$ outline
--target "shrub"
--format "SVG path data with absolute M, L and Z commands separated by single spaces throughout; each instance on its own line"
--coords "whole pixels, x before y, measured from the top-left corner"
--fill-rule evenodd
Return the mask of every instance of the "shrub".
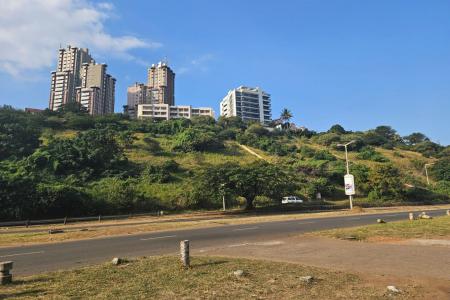
M 198 129 L 192 128 L 188 128 L 177 135 L 173 146 L 173 150 L 182 152 L 205 151 L 213 151 L 218 150 L 224 148 L 224 144 L 214 133 L 202 131 Z
M 435 162 L 435 163 L 432 167 L 431 171 L 432 175 L 436 180 L 441 181 L 450 181 L 450 157 L 445 157 L 447 158 L 442 158 Z
M 378 165 L 373 169 L 369 171 L 369 187 L 370 191 L 368 195 L 370 199 L 393 199 L 400 200 L 404 198 L 404 191 L 403 186 L 402 177 L 399 170 L 391 164 L 385 165 Z
M 367 147 L 362 148 L 360 152 L 356 156 L 358 159 L 367 160 L 378 162 L 388 162 L 389 160 L 380 153 L 376 151 L 373 147 L 365 146 Z

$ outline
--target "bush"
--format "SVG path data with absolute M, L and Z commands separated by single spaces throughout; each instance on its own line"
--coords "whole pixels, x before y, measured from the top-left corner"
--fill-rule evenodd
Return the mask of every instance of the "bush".
M 431 171 L 432 175 L 436 180 L 441 181 L 450 181 L 450 157 L 445 157 L 447 158 L 442 158 L 435 162 L 435 163 L 432 167 Z
M 91 185 L 90 192 L 91 197 L 96 200 L 101 208 L 100 213 L 104 214 L 107 213 L 121 213 L 140 212 L 154 210 L 158 207 L 157 202 L 154 200 L 144 196 L 136 187 L 136 182 L 131 179 L 124 180 L 114 177 L 110 178 L 106 178 Z
M 173 150 L 183 152 L 206 151 L 213 151 L 218 150 L 224 148 L 224 144 L 214 133 L 202 131 L 198 129 L 192 128 L 188 128 L 177 135 L 173 146 Z
M 391 164 L 385 165 L 377 165 L 374 169 L 370 170 L 369 175 L 369 187 L 370 191 L 368 197 L 375 200 L 375 199 L 384 200 L 389 199 L 402 200 L 404 197 L 404 191 L 403 186 L 402 177 L 399 170 Z
M 365 146 L 367 147 L 362 148 L 360 152 L 356 156 L 358 159 L 367 160 L 378 162 L 388 162 L 389 160 L 380 153 L 376 151 L 373 147 Z
M 326 150 L 320 150 L 316 152 L 313 157 L 314 159 L 319 160 L 335 161 L 336 159 L 336 157 L 328 151 Z

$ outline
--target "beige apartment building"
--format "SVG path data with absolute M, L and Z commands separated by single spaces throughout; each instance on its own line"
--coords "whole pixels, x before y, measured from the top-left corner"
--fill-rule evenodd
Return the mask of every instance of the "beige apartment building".
M 175 74 L 168 65 L 164 62 L 159 62 L 157 65 L 153 64 L 148 70 L 147 88 L 148 88 L 152 103 L 175 105 L 175 98 L 174 94 L 175 82 Z
M 116 80 L 106 72 L 107 64 L 97 64 L 90 55 L 88 49 L 73 47 L 69 46 L 65 49 L 59 49 L 59 53 L 57 70 L 52 72 L 49 105 L 49 109 L 53 110 L 57 110 L 67 103 L 77 101 L 88 110 L 91 115 L 102 115 L 114 112 L 115 92 L 115 84 Z
M 171 106 L 167 104 L 138 104 L 137 107 L 137 118 L 141 119 L 150 118 L 156 120 L 167 120 L 181 118 L 185 118 L 189 119 L 196 116 L 205 116 L 214 117 L 214 112 L 212 108 L 207 107 L 193 108 L 192 106 L 188 105 Z

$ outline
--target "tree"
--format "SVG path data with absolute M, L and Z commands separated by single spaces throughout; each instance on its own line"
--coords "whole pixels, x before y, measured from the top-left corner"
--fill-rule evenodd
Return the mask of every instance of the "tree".
M 27 159 L 30 167 L 34 170 L 44 170 L 54 175 L 60 175 L 65 176 L 73 174 L 77 174 L 79 178 L 86 180 L 90 177 L 100 175 L 104 172 L 110 172 L 115 170 L 120 165 L 126 161 L 123 151 L 116 141 L 116 133 L 108 129 L 93 129 L 78 134 L 74 139 L 68 139 L 54 138 L 49 141 L 48 145 L 42 147 Z
M 396 141 L 400 138 L 395 130 L 390 126 L 383 125 L 375 128 L 374 131 L 377 135 L 381 136 L 388 140 L 392 141 Z
M 39 147 L 40 143 L 39 139 L 40 131 L 36 124 L 33 124 L 33 117 L 27 115 L 22 111 L 16 110 L 10 107 L 0 108 L 0 160 L 6 159 L 11 157 L 20 158 L 27 156 L 34 152 L 35 149 Z
M 289 123 L 290 119 L 292 119 L 293 116 L 290 110 L 286 108 L 284 108 L 281 113 L 280 115 L 280 119 L 284 122 L 282 123 Z
M 345 134 L 346 132 L 346 131 L 341 125 L 337 124 L 334 125 L 326 132 L 330 133 Z
M 430 141 L 430 140 L 427 136 L 422 133 L 418 132 L 416 132 L 404 137 L 403 136 L 404 141 L 409 145 L 415 145 L 426 141 Z
M 239 171 L 229 178 L 236 195 L 246 198 L 246 209 L 249 210 L 254 208 L 253 202 L 257 196 L 264 196 L 273 199 L 280 199 L 284 196 L 293 192 L 295 188 L 292 178 L 283 172 L 276 166 L 263 162 L 257 162 L 240 168 Z
M 386 199 L 394 199 L 399 200 L 403 199 L 404 195 L 402 177 L 398 168 L 397 168 L 391 164 L 384 165 L 377 165 L 373 169 L 369 171 L 369 186 L 370 192 L 369 194 L 370 198 L 379 200 Z
M 178 134 L 175 140 L 173 148 L 176 151 L 186 152 L 203 151 L 212 151 L 220 149 L 224 147 L 223 143 L 214 133 L 205 131 L 195 128 L 188 128 Z
M 63 113 L 67 113 L 69 112 L 77 114 L 87 114 L 88 112 L 88 111 L 80 102 L 76 102 L 70 101 L 72 102 L 67 102 L 67 103 L 62 105 L 58 110 L 59 112 Z
M 450 181 L 450 157 L 444 157 L 446 158 L 442 158 L 435 162 L 435 163 L 432 167 L 431 172 L 434 178 L 438 181 Z

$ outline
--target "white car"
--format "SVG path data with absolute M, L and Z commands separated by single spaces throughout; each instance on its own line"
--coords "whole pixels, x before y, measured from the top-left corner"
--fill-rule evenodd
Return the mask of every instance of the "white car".
M 287 196 L 282 198 L 282 204 L 297 203 L 304 203 L 302 202 L 304 201 L 296 196 Z

